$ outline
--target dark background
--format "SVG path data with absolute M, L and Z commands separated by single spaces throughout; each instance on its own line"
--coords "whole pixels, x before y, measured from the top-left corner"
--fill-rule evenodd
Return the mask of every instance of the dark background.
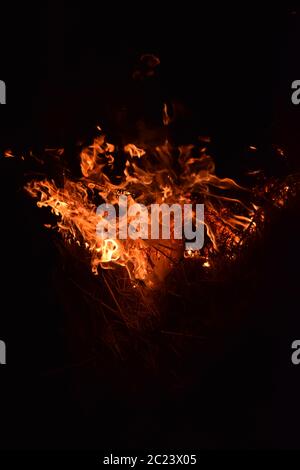
M 187 324 L 199 316 L 198 335 L 204 330 L 205 342 L 187 337 L 177 342 L 155 330 L 148 334 L 146 344 L 131 337 L 121 359 L 95 338 L 94 324 L 98 322 L 73 291 L 60 270 L 61 258 L 53 240 L 43 229 L 44 218 L 23 193 L 24 167 L 12 159 L 1 159 L 2 294 L 0 324 L 0 338 L 7 342 L 8 366 L 1 368 L 1 447 L 13 449 L 68 448 L 218 448 L 300 448 L 299 369 L 291 364 L 291 342 L 300 337 L 298 278 L 299 254 L 299 201 L 295 200 L 274 224 L 251 258 L 241 271 L 214 288 L 210 286 L 202 303 L 191 301 L 185 312 Z M 292 7 L 226 7 L 187 4 L 163 8 L 150 3 L 139 7 L 87 2 L 82 6 L 53 1 L 39 6 L 10 4 L 1 14 L 0 77 L 7 85 L 7 105 L 0 108 L 0 149 L 11 147 L 18 153 L 30 148 L 63 147 L 71 149 L 79 139 L 85 139 L 96 123 L 103 124 L 113 137 L 119 138 L 124 127 L 127 135 L 140 136 L 135 125 L 143 120 L 147 132 L 157 128 L 160 106 L 163 101 L 180 103 L 184 111 L 174 132 L 179 142 L 192 141 L 198 135 L 212 135 L 214 155 L 221 172 L 234 177 L 243 165 L 242 156 L 247 145 L 258 145 L 261 165 L 271 174 L 279 169 L 270 149 L 276 143 L 287 153 L 289 171 L 299 171 L 299 109 L 291 104 L 291 82 L 299 78 L 300 11 Z M 160 75 L 142 85 L 132 82 L 131 75 L 142 53 L 153 53 L 161 58 Z M 171 304 L 164 328 L 173 324 Z M 185 319 L 176 323 L 177 331 L 186 331 Z

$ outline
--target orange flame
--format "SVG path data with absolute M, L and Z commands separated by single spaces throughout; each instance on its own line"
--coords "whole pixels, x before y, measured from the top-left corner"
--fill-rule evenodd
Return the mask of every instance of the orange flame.
M 215 174 L 215 164 L 205 149 L 192 145 L 187 145 L 175 148 L 166 141 L 163 145 L 152 148 L 143 148 L 130 143 L 124 146 L 123 151 L 118 150 L 118 158 L 123 158 L 124 170 L 118 183 L 113 183 L 107 174 L 107 170 L 114 165 L 117 148 L 106 141 L 105 135 L 101 132 L 94 140 L 93 144 L 83 149 L 80 155 L 82 178 L 78 181 L 73 181 L 65 177 L 63 186 L 58 188 L 54 181 L 32 181 L 25 187 L 32 196 L 38 198 L 37 207 L 49 207 L 56 217 L 58 230 L 69 243 L 75 242 L 90 252 L 91 260 L 91 269 L 96 275 L 98 268 L 111 269 L 115 264 L 126 268 L 130 279 L 143 281 L 147 287 L 156 287 L 165 278 L 172 268 L 183 257 L 197 257 L 203 260 L 203 266 L 207 268 L 211 266 L 210 257 L 221 246 L 231 248 L 240 244 L 242 240 L 243 232 L 249 228 L 255 230 L 253 219 L 258 208 L 252 204 L 242 202 L 230 193 L 247 193 L 234 180 L 227 178 L 218 178 Z M 207 242 L 201 253 L 185 252 L 182 240 L 168 240 L 118 239 L 100 240 L 96 234 L 96 228 L 100 219 L 96 212 L 95 198 L 115 205 L 120 194 L 127 194 L 129 207 L 135 203 L 142 203 L 148 207 L 151 203 L 184 204 L 196 201 L 205 204 L 205 222 Z M 168 120 L 167 108 L 164 106 L 164 121 Z M 175 171 L 175 159 L 179 165 L 179 170 Z

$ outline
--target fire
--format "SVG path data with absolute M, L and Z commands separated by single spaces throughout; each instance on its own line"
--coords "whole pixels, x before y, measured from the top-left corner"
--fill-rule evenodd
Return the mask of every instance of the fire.
M 4 157 L 7 158 L 14 158 L 14 156 L 11 150 L 9 150 L 9 149 L 4 152 Z
M 259 206 L 253 191 L 242 187 L 231 178 L 220 178 L 216 175 L 214 161 L 203 145 L 203 139 L 196 145 L 183 145 L 177 148 L 166 139 L 163 145 L 152 147 L 140 144 L 129 143 L 121 147 L 109 143 L 103 131 L 98 126 L 98 135 L 90 145 L 82 149 L 80 156 L 80 165 L 82 176 L 79 180 L 64 176 L 63 184 L 58 185 L 52 180 L 34 180 L 27 184 L 26 189 L 31 196 L 38 199 L 37 207 L 48 207 L 57 218 L 56 228 L 68 244 L 76 243 L 89 253 L 91 271 L 97 275 L 101 269 L 123 268 L 127 273 L 130 281 L 135 288 L 139 282 L 148 288 L 158 288 L 174 267 L 188 257 L 199 262 L 199 266 L 206 269 L 211 269 L 218 254 L 222 253 L 223 258 L 228 262 L 236 257 L 236 251 L 243 245 L 245 238 L 256 231 L 257 225 L 263 222 L 264 212 Z M 148 207 L 152 204 L 171 204 L 203 203 L 205 208 L 205 217 L 204 221 L 206 240 L 203 249 L 197 251 L 185 250 L 183 241 L 173 239 L 168 240 L 122 239 L 118 238 L 102 240 L 97 237 L 96 228 L 101 218 L 96 212 L 97 206 L 104 202 L 116 205 L 119 195 L 126 195 L 130 206 L 136 203 L 141 203 Z M 278 205 L 283 204 L 288 194 L 284 188 L 276 198 Z M 168 110 L 165 104 L 162 111 L 164 125 L 169 123 Z M 264 198 L 267 191 L 272 192 L 271 184 L 267 184 L 260 192 Z M 116 174 L 115 165 L 116 159 L 122 163 L 122 171 Z M 131 220 L 124 221 L 119 217 L 118 230 Z M 63 154 L 61 148 L 58 153 L 58 158 L 62 158 Z M 148 224 L 152 223 L 149 217 Z

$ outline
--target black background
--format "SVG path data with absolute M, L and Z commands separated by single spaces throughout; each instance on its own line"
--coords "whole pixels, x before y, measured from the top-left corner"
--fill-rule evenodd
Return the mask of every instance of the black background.
M 158 350 L 154 366 L 130 353 L 124 360 L 98 348 L 95 360 L 89 321 L 79 304 L 73 312 L 74 301 L 67 310 L 61 303 L 55 278 L 60 259 L 54 244 L 42 227 L 43 219 L 22 192 L 23 170 L 15 160 L 1 159 L 2 292 L 0 326 L 0 338 L 6 340 L 8 365 L 1 367 L 1 447 L 6 448 L 164 448 L 300 448 L 299 369 L 291 364 L 291 342 L 300 338 L 298 270 L 299 264 L 299 202 L 295 201 L 276 223 L 247 266 L 249 273 L 238 282 L 230 281 L 223 286 L 225 300 L 217 302 L 214 323 L 205 349 L 189 340 L 180 345 L 180 354 L 171 354 L 167 337 L 151 339 L 147 348 Z M 26 2 L 21 5 L 12 3 L 1 11 L 0 78 L 7 83 L 7 105 L 0 108 L 0 149 L 11 147 L 19 151 L 30 148 L 72 146 L 87 135 L 96 123 L 103 123 L 113 136 L 120 134 L 120 123 L 115 117 L 125 106 L 133 123 L 125 132 L 134 133 L 134 121 L 146 116 L 148 127 L 155 127 L 159 102 L 177 100 L 190 110 L 184 117 L 177 135 L 179 141 L 187 141 L 197 133 L 213 136 L 215 156 L 221 171 L 233 176 L 238 170 L 242 153 L 247 145 L 257 145 L 262 151 L 262 163 L 272 174 L 271 144 L 285 148 L 292 171 L 299 171 L 299 109 L 291 104 L 291 82 L 299 78 L 300 11 L 292 7 L 271 5 L 268 9 L 246 6 L 225 7 L 188 4 L 157 6 L 152 3 L 135 6 L 86 2 L 82 5 L 53 1 L 34 6 Z M 142 90 L 137 90 L 129 77 L 140 56 L 144 52 L 155 54 L 161 58 L 160 76 Z

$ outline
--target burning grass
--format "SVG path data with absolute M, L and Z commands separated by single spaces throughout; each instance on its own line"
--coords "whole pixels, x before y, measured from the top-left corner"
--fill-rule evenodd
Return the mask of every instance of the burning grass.
M 98 135 L 91 144 L 83 148 L 80 153 L 80 165 L 82 176 L 77 179 L 66 173 L 65 163 L 61 165 L 63 176 L 56 181 L 48 179 L 33 179 L 26 186 L 26 191 L 37 200 L 38 207 L 49 208 L 55 217 L 55 222 L 47 225 L 61 234 L 65 245 L 77 257 L 89 264 L 92 272 L 97 276 L 98 294 L 90 294 L 91 300 L 98 302 L 102 309 L 122 320 L 129 327 L 137 330 L 160 316 L 162 300 L 168 292 L 178 295 L 174 289 L 174 277 L 180 286 L 186 279 L 184 270 L 196 267 L 198 280 L 212 278 L 225 266 L 238 261 L 240 254 L 261 232 L 269 216 L 270 208 L 282 208 L 295 190 L 296 178 L 283 179 L 259 177 L 251 187 L 245 188 L 230 178 L 218 178 L 213 159 L 202 144 L 175 147 L 166 140 L 163 145 L 152 147 L 129 143 L 120 147 L 108 143 L 103 132 L 98 128 Z M 151 203 L 168 204 L 203 203 L 205 208 L 205 243 L 202 249 L 197 251 L 184 249 L 184 240 L 171 240 L 117 239 L 100 240 L 95 233 L 99 217 L 96 213 L 96 206 L 104 201 L 116 205 L 119 195 L 127 195 L 130 205 L 137 202 L 149 207 Z M 63 162 L 63 150 L 55 152 L 57 161 Z M 76 282 L 78 289 L 83 289 L 88 296 L 89 289 Z M 164 106 L 164 120 L 167 111 Z

